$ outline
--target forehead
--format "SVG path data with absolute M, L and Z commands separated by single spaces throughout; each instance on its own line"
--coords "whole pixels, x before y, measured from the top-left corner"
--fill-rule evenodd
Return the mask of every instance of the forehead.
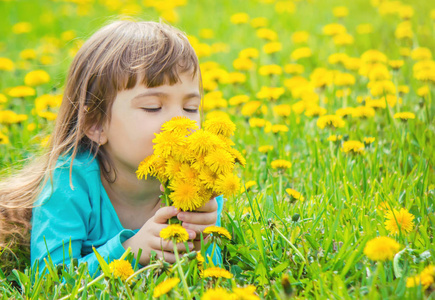
M 177 82 L 172 84 L 168 81 L 162 82 L 162 84 L 157 86 L 152 87 L 148 87 L 144 84 L 142 80 L 138 80 L 136 84 L 133 88 L 127 89 L 122 90 L 117 93 L 115 101 L 120 98 L 133 100 L 133 98 L 147 95 L 153 93 L 171 94 L 182 95 L 197 95 L 201 98 L 199 77 L 198 74 L 186 73 L 178 74 L 178 78 Z

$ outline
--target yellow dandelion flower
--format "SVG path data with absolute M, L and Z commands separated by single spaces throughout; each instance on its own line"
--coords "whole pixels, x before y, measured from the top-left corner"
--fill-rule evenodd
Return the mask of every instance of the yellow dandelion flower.
M 255 113 L 257 112 L 261 105 L 261 102 L 259 101 L 250 101 L 246 103 L 242 106 L 241 113 L 243 116 L 251 116 Z
M 216 186 L 216 182 L 219 176 L 219 175 L 214 172 L 208 167 L 203 167 L 205 168 L 202 168 L 200 173 L 198 177 L 201 183 L 208 189 L 212 189 Z
M 260 67 L 259 70 L 259 74 L 263 76 L 277 75 L 281 75 L 282 73 L 282 67 L 278 65 L 274 64 L 270 65 L 265 65 Z
M 12 87 L 8 92 L 8 95 L 11 97 L 18 98 L 32 96 L 34 96 L 36 93 L 35 89 L 31 88 L 33 87 L 23 86 Z
M 270 42 L 263 46 L 263 52 L 267 54 L 272 54 L 278 52 L 282 50 L 282 44 L 279 42 Z
M 233 275 L 228 271 L 222 268 L 216 267 L 210 267 L 212 268 L 205 269 L 203 273 L 203 278 L 211 277 L 218 278 L 225 278 L 229 279 L 233 277 Z
M 307 58 L 312 56 L 312 50 L 308 47 L 300 47 L 302 48 L 298 48 L 293 51 L 290 56 L 292 60 L 298 60 L 302 58 Z
M 345 126 L 345 124 L 344 120 L 340 117 L 336 115 L 327 115 L 319 117 L 319 118 L 316 123 L 316 124 L 319 128 L 323 129 L 326 127 L 337 128 L 341 128 Z
M 406 285 L 408 288 L 417 286 L 421 284 L 422 285 L 424 289 L 428 289 L 431 285 L 435 283 L 435 265 L 429 265 L 418 275 L 412 277 L 408 277 Z
M 333 7 L 333 15 L 338 18 L 342 18 L 347 16 L 349 13 L 348 8 L 344 6 Z
M 217 136 L 210 132 L 200 129 L 191 134 L 187 139 L 188 143 L 188 148 L 196 155 L 207 155 L 211 151 L 215 149 L 221 145 L 221 140 Z
M 0 144 L 5 144 L 5 145 L 10 143 L 9 137 L 1 132 L 0 133 Z
M 209 289 L 205 292 L 201 298 L 201 300 L 219 300 L 230 299 L 231 295 L 229 292 L 222 288 L 216 288 L 212 289 Z
M 338 141 L 342 139 L 342 135 L 332 135 L 328 137 L 327 140 L 328 141 L 334 142 Z
M 0 57 L 0 70 L 5 71 L 13 71 L 15 67 L 13 61 L 8 58 L 4 57 Z
M 399 227 L 402 232 L 406 234 L 412 231 L 414 226 L 413 221 L 415 216 L 409 213 L 407 209 L 401 207 L 400 211 L 393 209 L 393 211 L 389 210 L 386 212 L 385 217 L 387 219 L 384 224 L 385 224 L 387 230 L 392 234 L 399 234 Z
M 220 175 L 216 181 L 216 186 L 212 189 L 215 191 L 219 194 L 222 194 L 227 198 L 234 195 L 235 194 L 240 190 L 240 178 L 236 175 L 232 173 L 228 172 L 230 173 L 225 173 L 221 175 Z
M 370 259 L 376 261 L 381 261 L 392 260 L 394 256 L 399 250 L 401 246 L 393 239 L 385 236 L 381 236 L 368 241 L 364 249 L 364 254 Z
M 257 37 L 271 41 L 275 41 L 278 39 L 278 35 L 275 31 L 268 28 L 261 28 L 256 31 L 256 33 Z
M 239 151 L 233 148 L 227 148 L 228 152 L 232 155 L 235 161 L 236 162 L 240 164 L 243 168 L 246 164 L 246 160 L 245 159 Z
M 178 116 L 177 116 L 166 122 L 162 125 L 162 131 L 166 131 L 173 132 L 178 135 L 187 135 L 198 128 L 197 122 L 186 117 Z
M 254 28 L 266 27 L 268 25 L 269 21 L 270 20 L 264 17 L 258 17 L 251 20 L 250 25 Z
M 249 191 L 252 187 L 257 185 L 257 182 L 252 180 L 248 181 L 247 181 L 242 188 L 241 187 L 240 193 L 244 193 L 245 191 Z
M 119 278 L 123 281 L 124 281 L 134 273 L 134 271 L 129 261 L 123 260 L 113 260 L 109 265 L 110 270 L 112 274 L 113 274 L 115 278 Z
M 263 145 L 265 146 L 260 146 L 258 149 L 258 151 L 262 153 L 266 153 L 271 151 L 275 148 L 271 145 Z
M 164 158 L 167 158 L 178 151 L 179 148 L 184 148 L 186 144 L 186 140 L 184 136 L 178 133 L 171 131 L 164 131 L 154 135 L 157 136 L 152 140 L 154 144 L 153 147 L 155 155 L 160 156 Z
M 301 193 L 293 189 L 289 188 L 288 187 L 285 191 L 293 198 L 297 200 L 304 201 L 305 199 L 301 194 Z
M 186 241 L 189 239 L 189 235 L 186 229 L 179 224 L 171 224 L 173 225 L 169 225 L 160 231 L 160 237 L 166 240 L 173 239 L 175 239 L 176 243 L 181 243 Z
M 242 288 L 238 287 L 233 288 L 234 298 L 236 300 L 260 300 L 260 297 L 255 294 L 256 288 L 255 286 L 249 285 Z
M 289 130 L 287 126 L 282 124 L 274 124 L 276 125 L 272 125 L 271 130 L 274 133 L 284 132 L 288 132 Z
M 286 160 L 280 159 L 279 159 L 271 162 L 271 166 L 273 169 L 277 169 L 284 170 L 291 168 L 292 164 L 291 162 Z
M 358 153 L 363 153 L 364 151 L 364 144 L 358 141 L 356 141 L 350 140 L 352 141 L 347 141 L 343 143 L 342 147 L 342 151 L 346 153 L 351 153 L 355 154 Z
M 285 90 L 284 88 L 270 87 L 262 86 L 262 87 L 258 93 L 255 95 L 260 99 L 268 99 L 277 100 L 280 96 L 284 94 Z
M 363 140 L 364 144 L 368 145 L 369 144 L 373 143 L 375 141 L 375 137 L 365 137 Z
M 155 174 L 157 156 L 153 155 L 150 155 L 142 161 L 139 165 L 137 170 L 136 171 L 136 175 L 138 179 L 143 179 L 143 178 L 147 179 L 148 175 L 150 176 L 154 176 Z
M 415 119 L 415 114 L 410 112 L 401 112 L 394 114 L 393 118 L 394 117 L 396 119 L 400 119 L 400 120 L 405 122 L 410 119 Z
M 208 227 L 204 229 L 203 233 L 208 234 L 212 234 L 215 236 L 225 237 L 229 239 L 231 239 L 231 236 L 227 229 L 222 227 L 216 226 L 208 226 Z
M 6 111 L 0 111 L 0 124 L 13 124 L 20 123 L 28 119 L 28 115 L 24 114 L 18 114 L 13 111 L 9 110 L 4 110 Z
M 156 298 L 166 294 L 172 290 L 180 281 L 180 279 L 178 278 L 169 278 L 162 282 L 157 285 L 154 289 L 153 293 L 153 297 L 155 297 Z
M 203 200 L 198 195 L 199 191 L 199 187 L 191 183 L 193 182 L 189 182 L 182 180 L 174 180 L 170 182 L 169 188 L 173 191 L 169 194 L 169 198 L 173 201 L 173 206 L 174 206 L 184 211 L 192 211 L 198 208 L 203 204 Z
M 230 19 L 230 22 L 237 25 L 238 24 L 244 24 L 249 22 L 249 15 L 247 13 L 243 13 L 237 13 L 232 15 Z
M 346 29 L 342 24 L 334 23 L 333 23 L 325 25 L 322 29 L 323 33 L 328 36 L 334 36 L 338 34 L 346 33 Z
M 290 116 L 291 110 L 291 106 L 287 104 L 281 104 L 273 107 L 273 111 L 277 116 L 286 117 Z
M 298 44 L 303 43 L 307 43 L 310 35 L 309 32 L 305 31 L 296 31 L 298 32 L 294 32 L 291 37 L 293 43 Z
M 44 84 L 49 82 L 50 81 L 50 77 L 48 73 L 46 71 L 42 70 L 36 70 L 28 73 L 26 75 L 24 79 L 25 84 L 28 86 L 36 86 Z
M 209 153 L 204 159 L 205 164 L 214 172 L 219 174 L 228 173 L 232 172 L 232 170 L 234 166 L 234 159 L 232 155 L 227 151 L 224 149 L 219 149 L 219 148 Z
M 375 115 L 375 111 L 372 107 L 364 106 L 357 106 L 359 107 L 355 107 L 352 113 L 352 117 L 358 118 L 357 117 L 363 118 L 367 118 L 374 117 Z
M 174 178 L 180 171 L 182 164 L 182 162 L 175 160 L 169 160 L 166 165 L 165 168 L 165 176 L 167 176 L 170 180 Z M 141 177 L 145 176 L 145 173 L 139 172 L 139 174 Z
M 228 100 L 229 104 L 229 105 L 234 106 L 241 105 L 239 104 L 245 103 L 249 101 L 249 96 L 245 95 L 237 95 L 232 97 Z
M 213 118 L 215 119 L 210 119 L 204 122 L 204 128 L 205 130 L 214 134 L 223 136 L 228 138 L 229 137 L 233 135 L 236 128 L 235 124 L 228 118 Z

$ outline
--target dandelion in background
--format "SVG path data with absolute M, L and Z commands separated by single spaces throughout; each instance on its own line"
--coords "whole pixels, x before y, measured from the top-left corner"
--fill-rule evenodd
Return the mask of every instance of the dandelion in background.
M 429 265 L 418 275 L 411 277 L 407 277 L 406 287 L 410 288 L 413 287 L 417 286 L 422 285 L 423 289 L 427 289 L 432 285 L 435 283 L 435 265 Z
M 286 160 L 280 159 L 279 159 L 271 162 L 271 167 L 274 169 L 278 169 L 280 171 L 284 171 L 290 168 L 291 168 L 292 164 L 291 162 Z
M 232 297 L 234 297 L 230 299 L 238 300 L 242 300 L 246 299 L 253 300 L 257 300 L 261 299 L 255 294 L 256 288 L 256 287 L 252 285 L 249 285 L 242 288 L 238 287 L 233 288 L 232 290 L 233 292 Z
M 399 119 L 404 122 L 406 123 L 407 121 L 411 119 L 415 119 L 415 114 L 410 112 L 400 112 L 393 115 L 394 119 Z
M 305 199 L 300 192 L 297 191 L 293 189 L 289 188 L 288 187 L 285 191 L 290 195 L 292 199 L 297 200 L 304 201 Z
M 352 141 L 347 141 L 343 143 L 342 147 L 342 151 L 346 153 L 358 154 L 362 154 L 364 151 L 364 144 L 358 141 L 350 140 Z
M 381 261 L 392 260 L 394 256 L 399 250 L 401 246 L 393 239 L 385 236 L 381 236 L 368 241 L 364 249 L 364 254 L 370 259 L 374 261 Z
M 227 229 L 222 227 L 216 226 L 210 226 L 206 228 L 205 228 L 203 232 L 203 233 L 208 234 L 213 234 L 214 236 L 225 237 L 229 239 L 231 239 L 231 236 Z
M 386 220 L 384 224 L 385 224 L 387 230 L 392 234 L 398 234 L 399 230 L 406 234 L 412 231 L 414 227 L 413 219 L 416 217 L 407 211 L 409 210 L 402 208 L 399 211 L 395 209 L 386 211 L 385 216 Z
M 223 288 L 217 287 L 219 288 L 210 289 L 205 292 L 201 298 L 201 300 L 213 300 L 230 299 L 231 295 L 228 291 Z
M 156 298 L 166 294 L 172 290 L 180 281 L 180 279 L 178 278 L 169 278 L 162 282 L 157 285 L 154 289 L 153 293 L 153 297 L 155 297 Z
M 203 278 L 211 277 L 214 278 L 224 278 L 231 279 L 233 276 L 230 272 L 222 268 L 218 267 L 210 267 L 212 268 L 208 268 L 203 271 Z

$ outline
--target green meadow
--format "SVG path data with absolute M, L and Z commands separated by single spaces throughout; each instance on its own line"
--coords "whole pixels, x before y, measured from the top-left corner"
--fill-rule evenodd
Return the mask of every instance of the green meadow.
M 220 267 L 230 272 L 204 276 L 204 272 L 214 267 L 211 263 L 203 263 L 193 254 L 182 256 L 174 267 L 163 261 L 155 261 L 141 270 L 136 263 L 126 281 L 101 260 L 102 275 L 91 278 L 86 265 L 54 266 L 49 260 L 45 275 L 41 276 L 31 267 L 28 247 L 22 245 L 0 248 L 0 299 L 152 299 L 288 299 L 435 299 L 435 60 L 435 5 L 429 1 L 248 0 L 242 1 L 204 0 L 66 0 L 0 1 L 0 178 L 8 177 L 47 147 L 62 96 L 62 91 L 69 65 L 80 46 L 99 28 L 113 20 L 126 19 L 162 21 L 173 25 L 186 33 L 200 60 L 204 91 L 203 107 L 205 119 L 229 117 L 237 128 L 231 139 L 246 160 L 246 165 L 235 167 L 241 183 L 237 193 L 225 200 L 222 223 L 232 238 L 214 236 L 213 242 L 222 249 L 223 263 Z M 188 293 L 182 280 L 163 291 L 161 283 L 170 278 L 180 278 L 181 272 L 187 285 Z M 132 255 L 126 253 L 124 260 L 132 260 Z

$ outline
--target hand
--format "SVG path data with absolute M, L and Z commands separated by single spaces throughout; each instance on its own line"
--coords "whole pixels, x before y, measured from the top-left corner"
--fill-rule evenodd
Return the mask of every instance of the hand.
M 164 228 L 168 226 L 167 221 L 172 217 L 176 216 L 181 212 L 171 205 L 170 207 L 163 207 L 156 211 L 155 215 L 149 219 L 135 235 L 123 243 L 124 249 L 130 247 L 136 258 L 139 249 L 142 249 L 142 253 L 139 262 L 140 264 L 145 265 L 149 264 L 151 251 L 156 251 L 158 259 L 164 257 L 167 262 L 172 263 L 176 261 L 173 251 L 174 247 L 172 241 L 166 241 L 159 237 L 160 231 Z M 179 253 L 187 252 L 184 243 L 177 243 L 177 249 Z M 194 239 L 196 235 L 194 230 L 187 230 L 189 234 L 189 239 Z M 194 249 L 194 245 L 192 242 L 188 242 L 190 252 Z
M 215 225 L 217 218 L 217 211 L 218 207 L 216 199 L 212 198 L 200 208 L 193 212 L 184 212 L 182 211 L 177 214 L 177 218 L 182 221 L 182 225 L 186 230 L 196 232 L 194 239 L 195 250 L 199 250 L 201 245 L 200 239 L 201 235 L 200 233 L 204 231 L 204 229 L 210 226 Z M 204 236 L 205 241 L 206 243 L 206 237 Z

